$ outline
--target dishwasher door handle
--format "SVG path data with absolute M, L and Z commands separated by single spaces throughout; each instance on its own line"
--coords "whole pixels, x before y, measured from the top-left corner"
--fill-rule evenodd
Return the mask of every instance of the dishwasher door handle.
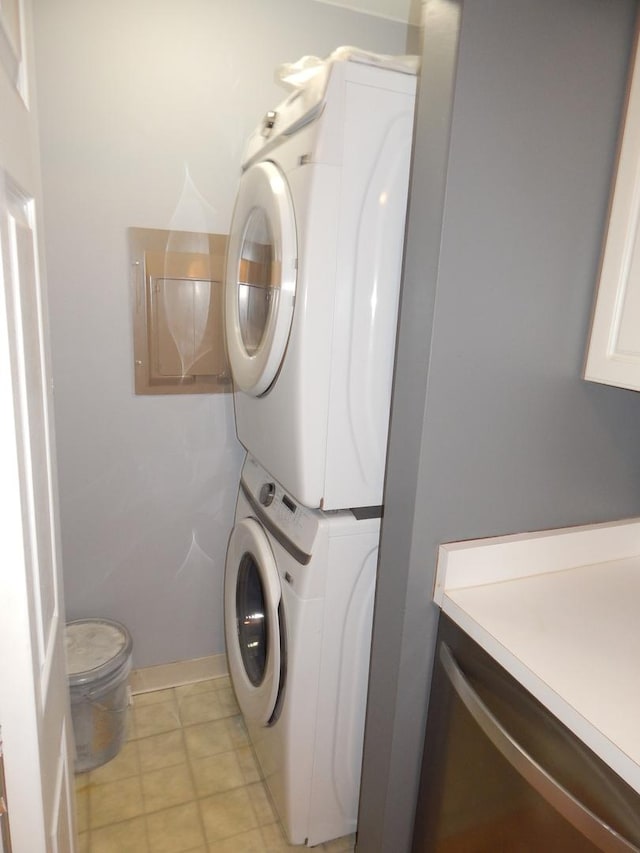
M 459 667 L 450 649 L 445 643 L 441 643 L 439 655 L 446 674 L 456 693 L 477 724 L 509 763 L 529 784 L 541 796 L 580 833 L 606 853 L 639 853 L 639 849 L 623 837 L 580 802 L 531 757 L 510 735 L 473 688 Z

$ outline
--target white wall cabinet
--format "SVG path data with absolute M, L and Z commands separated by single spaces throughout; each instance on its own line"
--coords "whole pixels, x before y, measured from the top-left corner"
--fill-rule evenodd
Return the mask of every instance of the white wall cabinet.
M 629 93 L 608 226 L 604 245 L 600 278 L 585 369 L 585 379 L 640 391 L 640 63 L 637 50 L 632 66 Z

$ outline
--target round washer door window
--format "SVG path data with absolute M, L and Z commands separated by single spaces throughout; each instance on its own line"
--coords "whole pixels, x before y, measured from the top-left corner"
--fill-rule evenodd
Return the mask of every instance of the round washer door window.
M 253 165 L 242 176 L 233 215 L 228 245 L 225 290 L 225 321 L 228 355 L 236 388 L 258 397 L 268 390 L 276 377 L 285 353 L 292 323 L 296 289 L 297 245 L 294 212 L 287 183 L 279 169 L 271 161 Z
M 280 668 L 280 640 L 279 607 L 281 595 L 280 581 L 274 556 L 265 532 L 257 521 L 248 517 L 237 523 L 232 532 L 228 547 L 225 574 L 225 632 L 230 673 L 241 710 L 247 719 L 266 725 L 273 714 L 279 690 Z
M 236 605 L 235 612 L 239 646 L 245 672 L 252 685 L 257 688 L 263 683 L 267 668 L 268 646 L 271 630 L 266 615 L 265 591 L 260 572 L 260 568 L 253 554 L 247 551 L 241 558 L 236 581 Z

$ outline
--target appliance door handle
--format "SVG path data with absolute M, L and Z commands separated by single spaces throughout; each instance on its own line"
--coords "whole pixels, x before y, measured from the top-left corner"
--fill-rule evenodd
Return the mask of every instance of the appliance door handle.
M 580 833 L 605 853 L 620 853 L 639 850 L 581 803 L 529 755 L 513 738 L 489 709 L 462 673 L 449 647 L 441 642 L 439 655 L 446 674 L 456 693 L 477 724 L 509 763 L 529 784 L 541 796 Z

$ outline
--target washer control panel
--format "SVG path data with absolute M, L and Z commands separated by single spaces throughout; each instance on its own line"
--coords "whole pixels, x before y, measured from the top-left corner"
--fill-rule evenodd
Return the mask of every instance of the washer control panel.
M 242 469 L 242 486 L 260 516 L 280 531 L 304 553 L 311 554 L 322 516 L 322 511 L 307 508 L 299 504 L 292 496 L 285 492 L 281 485 L 263 468 L 253 458 L 248 456 Z

